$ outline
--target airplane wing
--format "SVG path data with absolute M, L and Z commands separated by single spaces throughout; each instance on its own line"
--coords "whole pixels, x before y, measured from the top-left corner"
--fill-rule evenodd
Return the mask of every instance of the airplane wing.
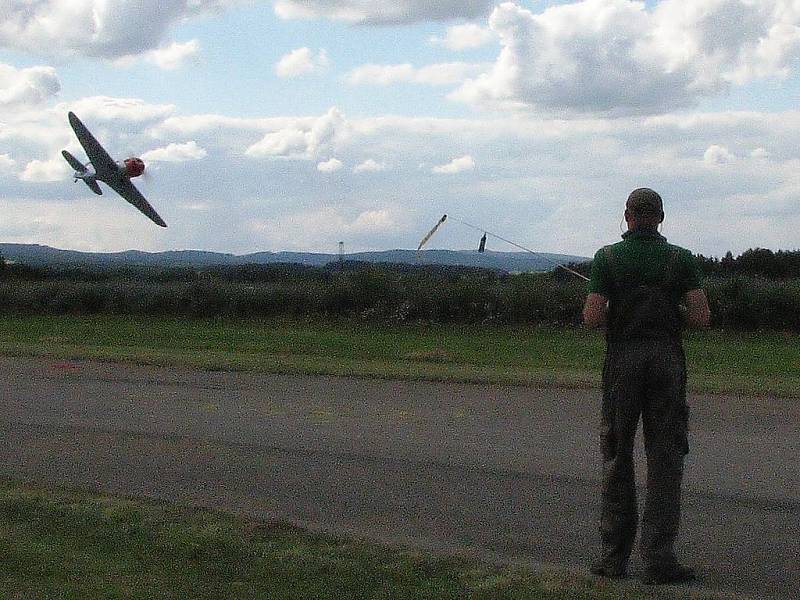
M 117 172 L 118 168 L 116 163 L 73 112 L 68 112 L 69 121 L 79 141 L 83 147 L 97 174 L 102 178 Z
M 156 212 L 139 191 L 128 179 L 115 178 L 105 182 L 121 196 L 158 225 L 162 227 L 168 227 L 163 220 Z

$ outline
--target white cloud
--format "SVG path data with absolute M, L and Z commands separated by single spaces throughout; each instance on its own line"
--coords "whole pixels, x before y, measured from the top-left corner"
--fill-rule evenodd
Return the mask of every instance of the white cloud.
M 282 57 L 276 65 L 275 69 L 276 73 L 279 77 L 286 78 L 295 77 L 329 67 L 329 60 L 325 49 L 320 49 L 315 55 L 307 46 L 293 50 Z
M 10 1 L 3 2 L 3 15 L 0 21 L 0 46 L 46 56 L 57 57 L 61 60 L 80 56 L 113 59 L 133 54 L 138 54 L 161 47 L 170 28 L 190 16 L 206 9 L 215 3 L 180 0 L 65 0 Z
M 207 155 L 207 151 L 201 147 L 194 141 L 190 141 L 182 144 L 172 143 L 165 147 L 152 150 L 142 154 L 141 159 L 145 161 L 158 162 L 183 162 L 204 159 Z
M 430 38 L 431 43 L 437 45 L 441 45 L 451 50 L 458 51 L 481 47 L 497 39 L 496 34 L 489 28 L 482 27 L 476 24 L 462 24 L 448 27 L 444 38 L 440 38 L 435 36 Z
M 111 121 L 116 123 L 120 121 L 141 122 L 161 120 L 172 114 L 175 110 L 175 106 L 171 104 L 151 104 L 139 99 L 127 98 L 118 98 L 102 96 L 94 96 L 81 99 L 68 104 L 56 107 L 56 112 L 61 111 L 64 115 L 68 109 L 75 112 L 88 128 L 93 128 L 89 120 Z M 66 124 L 66 116 L 63 120 Z
M 3 219 L 0 225 L 0 234 L 5 241 L 19 243 L 45 243 L 53 247 L 89 251 L 118 251 L 134 248 L 149 250 L 158 249 L 163 237 L 161 228 L 155 227 L 134 208 L 122 200 L 96 196 L 90 192 L 87 187 L 79 182 L 74 185 L 70 183 L 66 190 L 81 191 L 82 196 L 68 200 L 8 199 L 3 203 Z
M 0 63 L 0 108 L 5 109 L 22 106 L 35 106 L 43 103 L 57 94 L 62 89 L 54 68 L 47 66 L 38 66 L 21 69 L 17 69 L 10 65 Z
M 397 24 L 436 20 L 468 19 L 488 14 L 495 0 L 371 0 L 275 0 L 275 13 L 284 19 L 303 18 L 325 18 L 353 23 L 372 24 Z
M 67 164 L 61 157 L 43 161 L 38 159 L 28 162 L 24 170 L 19 176 L 22 181 L 31 182 L 50 182 L 64 180 L 71 172 Z
M 485 69 L 485 65 L 455 62 L 434 64 L 419 68 L 409 64 L 386 65 L 368 64 L 360 66 L 352 70 L 344 76 L 345 81 L 352 85 L 372 84 L 377 85 L 388 85 L 402 82 L 432 85 L 450 85 L 460 83 L 470 76 L 480 72 Z
M 15 161 L 18 168 L 22 168 L 32 160 L 41 160 L 55 158 L 63 162 L 60 151 L 66 149 L 76 154 L 83 152 L 68 124 L 64 113 L 56 114 L 53 109 L 42 109 L 28 112 L 24 111 L 7 113 L 3 118 L 8 119 L 0 123 L 0 148 L 9 150 L 7 156 Z
M 319 152 L 332 146 L 338 138 L 346 135 L 347 125 L 344 117 L 338 109 L 333 107 L 324 115 L 312 121 L 306 120 L 288 125 L 276 131 L 268 133 L 258 142 L 247 148 L 245 154 L 252 157 L 275 157 L 309 159 L 315 158 Z
M 399 208 L 391 206 L 354 211 L 346 208 L 325 206 L 311 208 L 304 210 L 293 210 L 281 215 L 274 215 L 267 219 L 254 219 L 250 222 L 251 236 L 269 240 L 274 248 L 296 250 L 308 250 L 308 245 L 303 240 L 309 238 L 317 241 L 315 247 L 317 251 L 336 252 L 339 241 L 345 241 L 345 251 L 352 252 L 372 248 L 372 239 L 384 239 L 402 232 L 411 226 L 406 212 Z
M 726 202 L 732 213 L 744 218 L 757 219 L 768 222 L 768 217 L 786 217 L 798 219 L 797 201 L 800 196 L 800 181 L 796 179 L 765 193 L 743 193 L 731 195 Z M 786 230 L 787 234 L 792 233 Z
M 688 3 L 677 0 L 665 0 L 657 5 L 653 15 L 656 50 L 668 60 L 668 68 L 683 67 L 688 63 L 693 75 L 693 84 L 700 89 L 713 92 L 730 83 L 744 83 L 758 77 L 782 77 L 788 74 L 791 63 L 797 59 L 800 51 L 800 4 L 794 1 L 776 0 L 704 0 Z
M 309 148 L 309 132 L 294 128 L 285 128 L 278 131 L 266 134 L 261 140 L 247 149 L 246 154 L 253 157 L 278 157 L 301 158 L 311 158 Z
M 202 14 L 207 13 L 212 14 L 235 7 L 241 4 L 246 4 L 251 0 L 187 0 L 187 7 L 198 13 Z
M 453 174 L 468 171 L 472 171 L 475 167 L 475 163 L 473 159 L 469 154 L 461 157 L 453 159 L 450 163 L 433 167 L 431 172 L 439 174 Z
M 202 212 L 208 212 L 210 207 L 207 203 L 192 203 L 190 202 L 182 205 L 181 204 L 181 208 L 191 211 Z
M 352 224 L 351 229 L 355 231 L 386 231 L 396 227 L 396 221 L 391 211 L 384 209 L 380 210 L 371 210 L 360 213 Z
M 187 62 L 191 60 L 195 60 L 200 51 L 200 43 L 196 40 L 191 40 L 184 43 L 173 42 L 171 45 L 148 52 L 146 59 L 161 68 L 167 70 L 173 70 L 182 66 Z
M 368 159 L 354 167 L 353 171 L 354 173 L 371 172 L 378 172 L 386 170 L 386 164 L 377 162 L 373 159 Z
M 192 115 L 174 115 L 166 118 L 151 130 L 155 136 L 165 136 L 178 135 L 185 136 L 203 133 L 236 130 L 265 132 L 278 130 L 298 122 L 298 117 L 246 118 L 234 117 L 216 114 L 196 114 Z
M 358 67 L 345 74 L 344 78 L 346 82 L 352 85 L 370 84 L 387 85 L 398 82 L 405 82 L 412 81 L 416 73 L 416 69 L 410 64 L 388 65 L 367 64 Z
M 770 153 L 766 149 L 762 147 L 758 147 L 751 152 L 750 157 L 757 159 L 766 159 L 770 157 Z
M 492 109 L 525 109 L 566 116 L 583 113 L 596 113 L 614 116 L 665 112 L 694 105 L 702 98 L 719 94 L 735 84 L 742 84 L 758 77 L 782 77 L 787 75 L 800 54 L 800 4 L 783 0 L 693 0 L 663 0 L 649 12 L 642 2 L 631 0 L 588 0 L 552 6 L 537 14 L 509 1 L 496 7 L 488 23 L 501 40 L 502 49 L 491 71 L 465 83 L 451 98 Z
M 703 159 L 705 163 L 715 165 L 724 164 L 728 164 L 736 161 L 736 156 L 728 150 L 725 146 L 715 145 L 710 145 L 704 153 Z
M 9 154 L 5 153 L 6 154 L 0 154 L 0 175 L 12 172 L 16 166 L 16 162 Z
M 163 70 L 174 70 L 179 68 L 190 61 L 196 60 L 200 50 L 200 43 L 196 40 L 191 40 L 184 43 L 174 42 L 168 46 L 166 46 L 138 54 L 126 55 L 116 60 L 115 63 L 121 66 L 130 66 L 141 60 L 155 65 Z
M 317 169 L 321 172 L 326 173 L 330 173 L 338 171 L 343 167 L 343 163 L 339 160 L 335 158 L 332 158 L 327 161 L 321 162 L 317 164 Z

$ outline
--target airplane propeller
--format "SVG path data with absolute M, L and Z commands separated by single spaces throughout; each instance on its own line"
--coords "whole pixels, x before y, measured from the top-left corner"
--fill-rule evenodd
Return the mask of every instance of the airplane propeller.
M 145 163 L 144 169 L 139 177 L 140 180 L 144 182 L 151 183 L 153 182 L 155 175 L 151 164 Z M 132 154 L 129 156 L 137 156 Z

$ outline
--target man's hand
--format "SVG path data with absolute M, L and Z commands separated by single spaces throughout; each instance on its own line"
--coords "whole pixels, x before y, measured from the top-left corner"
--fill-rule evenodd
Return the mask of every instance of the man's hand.
M 586 299 L 583 310 L 583 319 L 585 326 L 592 329 L 600 328 L 606 325 L 608 301 L 606 297 L 597 293 L 589 293 Z

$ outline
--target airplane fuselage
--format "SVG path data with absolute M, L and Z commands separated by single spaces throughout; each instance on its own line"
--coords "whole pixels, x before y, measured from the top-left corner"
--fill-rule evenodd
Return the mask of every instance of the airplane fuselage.
M 144 166 L 140 158 L 130 158 L 120 162 L 116 162 L 117 169 L 100 172 L 96 171 L 92 163 L 88 163 L 84 171 L 75 171 L 72 176 L 75 180 L 80 179 L 87 182 L 92 181 L 100 181 L 107 184 L 111 181 L 122 181 L 140 176 L 144 170 Z

